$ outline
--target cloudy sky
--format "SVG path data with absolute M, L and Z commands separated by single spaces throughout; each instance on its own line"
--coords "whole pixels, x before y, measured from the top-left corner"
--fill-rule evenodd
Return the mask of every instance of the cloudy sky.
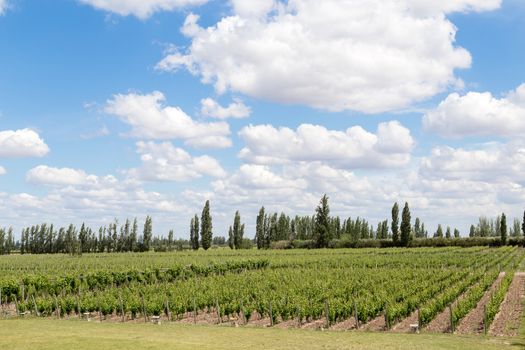
M 178 237 L 187 237 L 190 217 L 210 198 L 216 236 L 224 234 L 238 208 L 252 237 L 256 213 L 260 206 L 292 215 L 312 214 L 321 194 L 329 194 L 332 212 L 343 217 L 365 217 L 373 224 L 388 217 L 393 202 L 410 202 L 413 217 L 420 216 L 432 233 L 438 223 L 461 229 L 463 235 L 479 215 L 521 217 L 525 204 L 525 2 L 518 0 L 155 0 L 0 0 L 0 226 L 21 227 L 46 221 L 61 224 L 86 222 L 95 227 L 117 218 L 153 216 L 155 234 L 164 234 L 173 227 Z

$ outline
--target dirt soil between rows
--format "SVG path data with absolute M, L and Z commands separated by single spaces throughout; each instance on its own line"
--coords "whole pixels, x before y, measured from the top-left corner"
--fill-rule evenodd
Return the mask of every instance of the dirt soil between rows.
M 489 330 L 489 334 L 493 336 L 498 336 L 513 337 L 518 335 L 523 312 L 523 304 L 525 296 L 525 272 L 516 272 L 505 298 L 501 305 L 499 313 L 496 316 Z
M 485 307 L 490 300 L 491 296 L 499 285 L 505 275 L 505 272 L 501 272 L 491 287 L 486 291 L 481 299 L 477 304 L 475 308 L 470 311 L 459 323 L 456 328 L 455 333 L 460 334 L 478 334 L 484 332 L 484 311 Z

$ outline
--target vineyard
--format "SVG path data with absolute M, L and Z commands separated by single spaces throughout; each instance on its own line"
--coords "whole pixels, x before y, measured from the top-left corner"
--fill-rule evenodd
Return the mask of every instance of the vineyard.
M 81 257 L 29 255 L 0 257 L 0 285 L 1 313 L 4 318 L 33 317 L 88 319 L 98 322 L 168 322 L 222 324 L 242 326 L 269 326 L 285 328 L 323 328 L 385 331 L 392 330 L 409 331 L 417 324 L 417 331 L 429 332 L 440 318 L 446 320 L 441 332 L 452 332 L 464 322 L 476 308 L 483 307 L 481 326 L 472 332 L 487 332 L 495 320 L 524 256 L 523 249 L 514 247 L 491 248 L 485 247 L 465 248 L 450 247 L 446 248 L 391 249 L 260 251 L 235 251 L 218 249 L 205 252 L 102 254 L 89 254 Z M 490 292 L 490 296 L 482 307 L 480 300 Z

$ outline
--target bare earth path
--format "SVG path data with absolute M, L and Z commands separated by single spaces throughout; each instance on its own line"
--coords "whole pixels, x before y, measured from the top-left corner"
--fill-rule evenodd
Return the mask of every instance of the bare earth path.
M 500 308 L 500 312 L 496 316 L 489 330 L 489 334 L 495 336 L 504 336 L 513 337 L 518 335 L 523 311 L 523 303 L 525 296 L 525 272 L 516 272 L 513 279 L 506 296 Z
M 413 324 L 418 324 L 418 312 L 417 310 L 413 312 L 412 313 L 412 314 L 405 318 L 395 325 L 392 329 L 392 331 L 396 332 L 407 333 L 405 332 L 410 332 L 410 325 Z
M 483 332 L 484 309 L 490 299 L 492 294 L 500 283 L 506 273 L 501 272 L 496 280 L 490 288 L 485 292 L 483 296 L 474 309 L 469 312 L 460 322 L 456 329 L 456 334 L 474 334 Z

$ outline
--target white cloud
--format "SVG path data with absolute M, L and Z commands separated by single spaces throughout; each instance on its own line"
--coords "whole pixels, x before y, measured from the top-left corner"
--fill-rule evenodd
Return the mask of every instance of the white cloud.
M 371 133 L 356 125 L 344 131 L 329 130 L 322 126 L 307 124 L 302 124 L 295 130 L 284 127 L 278 129 L 270 125 L 246 126 L 238 133 L 247 145 L 240 151 L 240 157 L 248 161 L 260 164 L 285 164 L 292 161 L 321 161 L 336 167 L 353 168 L 376 168 L 401 166 L 407 164 L 410 159 L 410 154 L 414 143 L 409 130 L 396 121 L 379 124 L 377 134 Z
M 0 16 L 4 14 L 5 14 L 5 13 L 8 8 L 8 4 L 7 0 L 0 0 Z
M 98 9 L 114 13 L 123 16 L 133 15 L 143 20 L 148 18 L 156 12 L 165 11 L 171 11 L 185 7 L 202 5 L 209 0 L 78 0 L 82 3 L 90 5 Z
M 0 166 L 0 175 L 3 175 L 7 173 L 6 169 L 4 167 Z
M 229 125 L 225 122 L 205 123 L 195 121 L 178 107 L 164 106 L 165 97 L 161 92 L 155 91 L 150 94 L 144 95 L 132 93 L 125 95 L 119 94 L 108 100 L 105 108 L 106 112 L 116 116 L 132 127 L 131 136 L 150 139 L 183 139 L 186 144 L 198 148 L 226 148 L 231 146 Z
M 513 136 L 525 135 L 525 84 L 522 84 L 515 90 L 507 94 L 502 98 L 496 98 L 489 92 L 469 92 L 461 97 L 458 93 L 451 93 L 437 108 L 426 113 L 423 119 L 423 125 L 426 130 L 436 132 L 445 137 L 460 137 L 482 135 Z
M 218 177 L 222 177 L 226 176 L 226 172 L 215 158 L 206 155 L 197 157 L 193 157 L 183 149 L 174 147 L 171 143 L 167 142 L 159 143 L 141 141 L 137 143 L 137 153 L 141 154 L 142 167 L 127 171 L 129 176 L 138 180 L 157 181 L 186 181 L 204 176 Z
M 461 11 L 488 11 L 499 7 L 500 0 L 476 0 L 431 2 L 420 0 L 368 0 L 365 7 L 362 0 L 327 0 L 323 1 L 307 0 L 273 1 L 267 0 L 248 1 L 235 0 L 233 4 L 233 14 L 223 18 L 213 26 L 204 29 L 197 24 L 198 16 L 190 14 L 181 31 L 193 41 L 184 53 L 173 48 L 157 66 L 158 70 L 173 71 L 184 68 L 201 77 L 204 83 L 213 84 L 219 94 L 229 90 L 272 101 L 290 104 L 301 104 L 332 111 L 351 110 L 372 113 L 402 109 L 462 83 L 453 73 L 457 69 L 470 67 L 471 57 L 468 51 L 455 45 L 456 27 L 445 17 L 446 13 Z
M 249 117 L 251 113 L 251 109 L 245 105 L 241 100 L 235 100 L 226 107 L 221 106 L 218 102 L 210 98 L 206 98 L 201 100 L 201 114 L 205 116 L 219 119 L 236 118 L 245 118 Z
M 95 175 L 89 175 L 83 170 L 68 168 L 61 168 L 51 167 L 44 165 L 40 165 L 29 170 L 26 175 L 26 181 L 34 183 L 48 185 L 57 185 L 61 186 L 72 185 L 83 186 L 98 187 L 102 185 L 112 184 L 117 182 L 116 178 L 110 175 L 104 177 L 100 177 Z
M 49 152 L 49 148 L 44 141 L 35 131 L 28 129 L 21 129 L 16 131 L 10 130 L 0 131 L 0 157 L 10 157 L 14 158 L 23 157 L 43 157 Z
M 489 183 L 505 182 L 512 181 L 525 183 L 525 145 L 516 143 L 508 144 L 502 144 L 494 143 L 485 145 L 482 149 L 469 150 L 461 148 L 439 147 L 433 149 L 430 156 L 422 159 L 421 164 L 421 172 L 427 178 L 441 178 L 449 180 L 459 180 L 482 181 Z

